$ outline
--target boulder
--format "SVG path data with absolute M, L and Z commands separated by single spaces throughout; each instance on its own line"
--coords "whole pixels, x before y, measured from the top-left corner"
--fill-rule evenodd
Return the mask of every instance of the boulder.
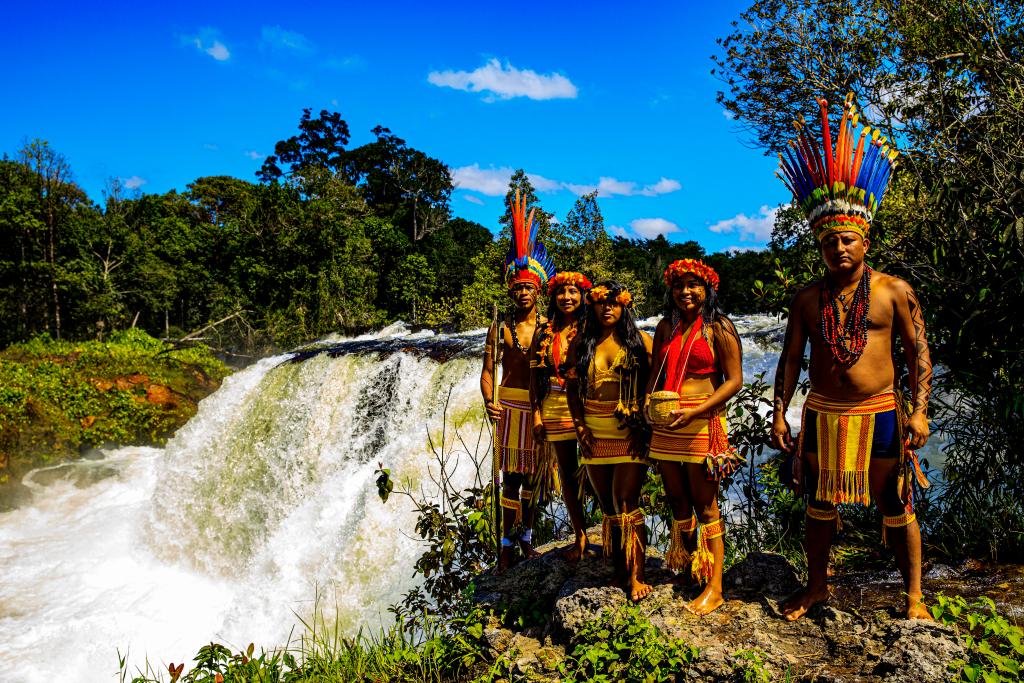
M 761 680 L 757 675 L 780 679 L 828 681 L 941 681 L 949 678 L 949 663 L 965 655 L 957 635 L 950 629 L 933 623 L 898 619 L 882 609 L 863 616 L 855 605 L 831 603 L 814 607 L 803 619 L 791 623 L 782 618 L 777 604 L 800 587 L 797 570 L 784 557 L 771 553 L 753 553 L 730 569 L 724 577 L 726 603 L 703 619 L 685 609 L 701 588 L 676 585 L 659 558 L 647 558 L 647 579 L 656 589 L 642 603 L 646 616 L 666 639 L 678 639 L 699 649 L 699 655 L 684 675 L 685 680 L 704 681 Z M 523 620 L 525 627 L 507 621 L 484 632 L 495 653 L 507 652 L 515 671 L 530 680 L 548 680 L 557 673 L 557 662 L 573 649 L 582 626 L 601 618 L 605 611 L 619 609 L 628 602 L 622 589 L 612 586 L 611 564 L 598 557 L 582 559 L 575 567 L 564 561 L 559 551 L 565 543 L 541 547 L 542 557 L 518 564 L 503 575 L 484 575 L 477 583 L 476 600 L 501 614 L 529 612 L 533 618 Z

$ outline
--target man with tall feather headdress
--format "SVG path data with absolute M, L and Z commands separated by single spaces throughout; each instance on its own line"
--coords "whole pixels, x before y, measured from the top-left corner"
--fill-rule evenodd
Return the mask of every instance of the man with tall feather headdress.
M 496 422 L 495 446 L 502 475 L 501 498 L 501 550 L 498 571 L 506 569 L 515 557 L 517 544 L 527 558 L 538 555 L 532 546 L 532 527 L 541 493 L 541 482 L 547 466 L 542 457 L 543 452 L 534 441 L 532 431 L 533 424 L 529 391 L 531 374 L 528 354 L 538 322 L 537 300 L 540 290 L 555 273 L 555 268 L 544 247 L 537 239 L 538 224 L 534 223 L 534 209 L 526 216 L 526 199 L 517 191 L 511 210 L 513 220 L 511 245 L 504 266 L 504 276 L 513 308 L 511 313 L 489 329 L 480 384 L 488 416 Z M 496 348 L 501 361 L 501 380 L 498 390 L 498 401 L 494 401 L 495 358 L 492 352 Z
M 829 128 L 828 102 L 819 99 L 823 140 L 811 139 L 802 120 L 794 124 L 800 134 L 781 157 L 781 177 L 796 199 L 817 239 L 827 270 L 826 278 L 799 291 L 794 298 L 775 380 L 772 443 L 792 457 L 788 483 L 810 495 L 806 521 L 806 550 L 808 557 L 808 585 L 783 604 L 782 613 L 793 621 L 830 596 L 826 580 L 830 545 L 840 524 L 837 504 L 869 504 L 873 497 L 883 517 L 883 540 L 891 545 L 904 580 L 906 617 L 930 619 L 921 591 L 921 539 L 913 505 L 913 482 L 927 486 L 913 449 L 922 447 L 930 435 L 927 413 L 932 371 L 921 306 L 911 286 L 901 279 L 871 269 L 866 263 L 872 219 L 882 200 L 895 164 L 896 153 L 877 132 L 865 127 L 857 140 L 853 134 L 858 122 L 851 95 L 847 97 L 835 146 Z M 806 343 L 811 347 L 809 375 L 812 390 L 805 401 L 799 438 L 793 438 L 785 415 L 799 378 Z M 893 341 L 900 337 L 909 372 L 911 395 L 910 409 L 896 392 Z

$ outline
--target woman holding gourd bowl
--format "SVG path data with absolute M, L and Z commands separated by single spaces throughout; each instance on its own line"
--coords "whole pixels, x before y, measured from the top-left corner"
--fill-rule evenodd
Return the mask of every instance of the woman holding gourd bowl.
M 742 386 L 741 344 L 736 328 L 724 313 L 716 295 L 720 279 L 714 270 L 697 259 L 680 259 L 669 265 L 664 274 L 667 291 L 665 315 L 656 328 L 653 344 L 653 368 L 647 388 L 646 415 L 653 428 L 649 457 L 657 464 L 663 480 L 666 497 L 673 514 L 670 548 L 665 558 L 669 567 L 682 573 L 684 583 L 695 579 L 706 586 L 701 594 L 687 606 L 697 615 L 707 615 L 723 603 L 724 525 L 718 505 L 719 481 L 738 467 L 741 457 L 728 443 L 724 410 L 726 403 Z

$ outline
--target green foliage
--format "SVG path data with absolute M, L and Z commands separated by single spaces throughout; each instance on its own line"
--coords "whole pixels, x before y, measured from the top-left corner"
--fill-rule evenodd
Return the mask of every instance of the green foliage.
M 738 681 L 745 683 L 771 683 L 772 678 L 761 656 L 763 652 L 757 648 L 739 650 L 732 654 L 733 662 L 732 667 Z
M 317 683 L 345 683 L 349 681 L 419 681 L 435 683 L 470 679 L 472 670 L 479 669 L 483 659 L 482 612 L 474 613 L 442 622 L 429 618 L 421 621 L 422 631 L 414 637 L 401 621 L 370 636 L 361 631 L 353 637 L 344 636 L 335 625 L 326 625 L 321 618 L 303 624 L 303 630 L 297 641 L 291 641 L 282 647 L 255 655 L 255 646 L 251 644 L 243 651 L 235 652 L 220 643 L 211 643 L 199 649 L 190 668 L 185 672 L 183 663 L 170 663 L 166 672 L 153 670 L 149 665 L 132 676 L 128 669 L 126 655 L 120 658 L 120 680 L 135 683 Z M 485 675 L 479 680 L 494 680 Z
M 698 649 L 679 640 L 667 638 L 649 620 L 639 605 L 627 605 L 613 611 L 604 611 L 599 619 L 587 623 L 579 631 L 573 643 L 573 649 L 564 662 L 559 665 L 559 673 L 562 681 L 584 681 L 607 682 L 623 680 L 649 682 L 674 680 L 675 676 L 683 672 L 698 656 Z
M 134 328 L 112 334 L 107 342 L 59 342 L 42 335 L 0 352 L 0 452 L 47 458 L 76 453 L 83 445 L 160 443 L 195 413 L 197 401 L 214 391 L 229 370 L 204 347 L 176 349 Z
M 952 626 L 958 631 L 967 654 L 967 659 L 953 663 L 951 667 L 960 681 L 991 683 L 1019 681 L 1024 670 L 1024 630 L 998 613 L 993 600 L 984 596 L 969 604 L 962 596 L 949 597 L 940 594 L 931 608 L 932 616 L 941 623 Z

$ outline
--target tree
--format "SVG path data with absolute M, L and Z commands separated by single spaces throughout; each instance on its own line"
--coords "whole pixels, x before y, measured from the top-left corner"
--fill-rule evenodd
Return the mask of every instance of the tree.
M 60 269 L 59 254 L 71 215 L 80 206 L 88 203 L 85 193 L 73 183 L 70 166 L 63 156 L 51 148 L 47 141 L 36 139 L 26 144 L 18 154 L 19 162 L 30 171 L 37 202 L 37 208 L 44 233 L 44 252 L 47 265 L 50 295 L 50 319 L 53 323 L 53 332 L 56 339 L 61 339 L 61 299 L 60 294 L 62 273 Z
M 377 215 L 390 220 L 397 225 L 407 226 L 410 238 L 415 242 L 445 225 L 450 213 L 449 202 L 453 184 L 449 168 L 438 160 L 407 146 L 405 141 L 391 133 L 388 128 L 378 126 L 373 129 L 376 141 L 354 149 L 348 155 L 348 169 L 351 181 L 359 186 L 367 202 Z
M 612 242 L 605 229 L 603 216 L 597 201 L 597 190 L 578 197 L 573 207 L 567 215 L 562 230 L 569 245 L 566 251 L 564 264 L 557 263 L 559 269 L 583 271 L 595 280 L 611 277 L 612 271 Z
M 267 183 L 277 182 L 284 176 L 302 175 L 308 168 L 324 168 L 336 173 L 343 170 L 346 160 L 345 146 L 349 141 L 350 136 L 347 122 L 342 119 L 340 113 L 321 110 L 317 118 L 311 118 L 311 108 L 304 108 L 299 124 L 300 133 L 285 140 L 275 143 L 274 154 L 267 157 L 257 175 L 260 180 Z

